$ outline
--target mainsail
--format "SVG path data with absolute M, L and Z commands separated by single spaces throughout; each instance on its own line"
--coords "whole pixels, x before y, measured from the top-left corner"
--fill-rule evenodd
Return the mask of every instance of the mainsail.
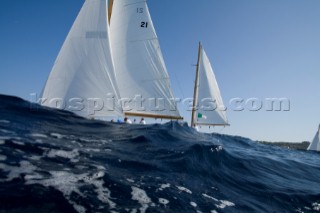
M 119 97 L 119 92 L 116 80 L 109 38 L 109 32 L 107 0 L 86 0 L 69 33 L 62 47 L 53 67 L 42 93 L 42 105 L 61 108 L 72 111 L 84 117 L 117 116 L 122 116 L 122 109 L 118 103 Z
M 149 12 L 146 0 L 115 0 L 113 3 L 112 14 L 110 20 L 110 25 L 111 45 L 118 83 L 121 99 L 122 97 L 124 114 L 128 116 L 138 116 L 169 119 L 182 119 L 179 114 L 172 91 L 168 74 L 159 43 Z
M 308 150 L 316 151 L 320 151 L 320 126 L 319 124 L 318 130 L 311 144 L 309 145 Z
M 199 48 L 197 69 L 196 76 L 194 94 L 194 102 L 193 106 L 191 126 L 193 127 L 197 125 L 214 126 L 227 126 L 229 125 L 220 92 L 211 64 L 201 44 L 199 44 Z

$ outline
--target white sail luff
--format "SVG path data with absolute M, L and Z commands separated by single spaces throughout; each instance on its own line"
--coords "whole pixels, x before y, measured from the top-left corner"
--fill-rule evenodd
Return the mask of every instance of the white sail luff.
M 216 78 L 214 74 L 213 69 L 209 60 L 202 46 L 200 52 L 199 69 L 199 80 L 198 91 L 197 106 L 198 108 L 196 113 L 202 115 L 202 119 L 198 117 L 196 123 L 199 125 L 210 125 L 214 126 L 215 125 L 219 126 L 228 125 L 228 122 L 225 109 L 217 82 Z
M 138 0 L 115 0 L 113 4 L 112 14 L 110 23 L 111 41 L 113 55 L 119 88 L 121 98 L 127 101 L 123 108 L 124 112 L 152 114 L 160 116 L 162 115 L 180 117 L 172 91 L 168 74 L 159 43 L 149 12 L 146 1 Z
M 313 140 L 310 145 L 309 144 L 308 150 L 316 151 L 320 151 L 320 124 L 317 132 Z
M 118 102 L 119 98 L 119 90 L 117 84 L 111 52 L 107 7 L 107 0 L 86 0 L 71 29 L 61 49 L 47 81 L 42 94 L 43 101 L 42 105 L 52 107 L 56 107 L 57 102 L 53 100 L 61 100 L 63 104 L 60 108 L 72 111 L 84 117 L 117 116 L 122 115 L 122 110 Z

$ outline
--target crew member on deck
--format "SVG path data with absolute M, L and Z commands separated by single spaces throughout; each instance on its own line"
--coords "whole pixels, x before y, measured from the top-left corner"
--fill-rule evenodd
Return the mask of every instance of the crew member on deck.
M 146 123 L 145 119 L 143 118 L 141 118 L 140 123 L 141 124 L 145 125 Z
M 193 127 L 196 131 L 199 131 L 199 129 L 197 125 L 195 123 Z
M 129 118 L 128 120 L 128 117 L 125 117 L 124 120 L 124 122 L 128 124 L 132 124 L 132 122 Z

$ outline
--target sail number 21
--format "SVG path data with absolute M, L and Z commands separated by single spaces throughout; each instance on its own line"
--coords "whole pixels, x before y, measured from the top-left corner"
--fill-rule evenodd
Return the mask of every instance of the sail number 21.
M 141 22 L 141 23 L 140 27 L 143 28 L 148 28 L 148 22 Z M 136 12 L 142 14 L 140 13 L 144 13 L 144 8 L 137 8 Z
M 148 26 L 148 22 L 141 22 L 141 27 L 143 28 L 147 28 Z

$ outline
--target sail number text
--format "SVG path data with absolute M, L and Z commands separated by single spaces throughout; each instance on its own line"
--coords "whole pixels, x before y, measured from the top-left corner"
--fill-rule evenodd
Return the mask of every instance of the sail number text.
M 137 8 L 137 13 L 143 13 L 144 12 L 144 8 Z
M 143 28 L 147 28 L 148 26 L 148 22 L 141 22 L 141 27 Z
M 148 22 L 141 22 L 141 23 L 140 27 L 143 28 L 148 28 Z M 144 13 L 144 8 L 138 8 L 137 7 L 136 12 L 140 14 Z

